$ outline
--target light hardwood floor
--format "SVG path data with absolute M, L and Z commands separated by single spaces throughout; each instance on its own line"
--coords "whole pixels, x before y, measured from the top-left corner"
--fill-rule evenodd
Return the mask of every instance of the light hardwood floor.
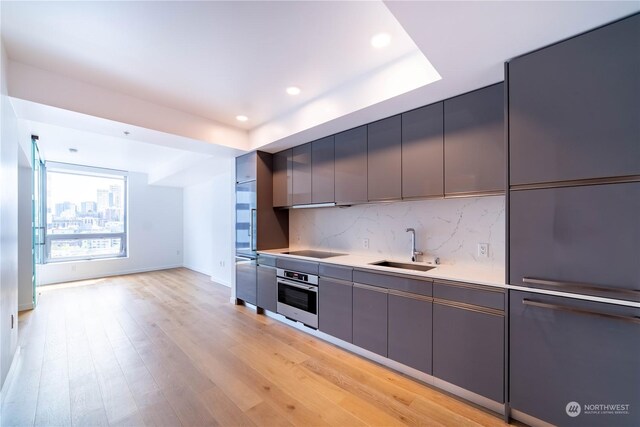
M 266 426 L 377 426 L 408 425 L 495 426 L 504 424 L 498 417 L 267 317 L 256 314 L 254 310 L 229 303 L 230 289 L 212 282 L 205 276 L 186 269 L 175 269 L 156 272 L 123 276 L 42 288 L 38 309 L 20 315 L 19 328 L 21 350 L 15 378 L 8 390 L 1 415 L 2 426 L 100 426 L 104 425 L 227 426 L 261 425 Z

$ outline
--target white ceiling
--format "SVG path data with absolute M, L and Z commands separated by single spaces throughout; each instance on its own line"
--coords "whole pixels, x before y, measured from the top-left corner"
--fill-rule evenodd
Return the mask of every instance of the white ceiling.
M 344 84 L 413 52 L 420 52 L 381 1 L 355 2 L 90 2 L 8 2 L 2 1 L 2 36 L 10 59 L 139 98 L 233 126 L 250 129 L 296 109 L 333 88 Z M 369 39 L 380 31 L 392 35 L 392 45 L 383 49 L 373 49 Z M 296 97 L 287 96 L 285 88 L 292 85 L 300 86 L 302 93 Z M 234 117 L 240 114 L 248 116 L 250 120 L 241 124 Z
M 18 116 L 26 121 L 24 127 L 40 127 L 44 141 L 50 131 L 61 145 L 56 155 L 62 155 L 67 140 L 61 137 L 63 130 L 39 126 L 43 123 L 109 137 L 94 139 L 100 144 L 123 147 L 122 129 L 132 129 L 133 138 L 141 151 L 159 150 L 156 169 L 147 171 L 155 182 L 182 185 L 191 182 L 188 170 L 201 179 L 218 159 L 229 159 L 240 152 L 206 138 L 209 123 L 221 123 L 245 129 L 249 146 L 273 152 L 503 80 L 503 64 L 508 59 L 640 11 L 639 1 L 542 1 L 486 2 L 482 1 L 252 2 L 2 2 L 2 41 L 13 64 L 24 64 L 98 87 L 130 98 L 94 96 L 91 102 L 102 102 L 103 111 L 120 107 L 119 113 L 93 117 L 82 113 L 84 86 L 70 87 L 79 108 L 55 108 L 55 102 L 45 105 L 20 99 L 12 100 Z M 204 119 L 200 132 L 180 132 L 152 124 L 126 125 L 136 99 L 148 101 L 139 108 L 163 123 L 180 112 Z M 37 87 L 39 93 L 60 79 L 26 78 L 25 67 L 14 67 L 23 78 L 22 87 Z M 383 30 L 393 35 L 392 45 L 377 51 L 369 45 L 370 36 Z M 145 162 L 145 157 L 97 148 L 104 156 L 94 156 L 95 162 L 127 158 Z M 293 99 L 283 91 L 289 84 L 301 86 L 303 93 Z M 180 155 L 166 148 L 201 153 L 199 158 Z M 46 91 L 52 97 L 65 95 L 66 86 Z M 174 113 L 162 116 L 152 105 L 163 106 Z M 234 119 L 238 113 L 251 118 L 243 125 Z M 179 118 L 183 128 L 197 122 Z M 145 165 L 131 165 L 131 170 L 145 169 Z

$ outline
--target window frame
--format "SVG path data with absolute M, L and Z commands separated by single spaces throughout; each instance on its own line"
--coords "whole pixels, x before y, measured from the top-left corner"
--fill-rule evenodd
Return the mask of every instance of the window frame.
M 44 217 L 44 264 L 50 264 L 79 261 L 84 261 L 114 259 L 128 258 L 128 215 L 129 206 L 128 195 L 129 192 L 128 185 L 129 172 L 120 170 L 103 168 L 89 166 L 47 161 L 41 176 L 44 195 L 48 194 L 47 188 L 48 172 L 61 173 L 82 176 L 89 176 L 107 178 L 113 178 L 115 177 L 123 179 L 123 199 L 124 210 L 123 215 L 124 231 L 120 233 L 88 233 L 58 234 L 49 234 L 47 228 L 46 212 L 48 211 L 48 197 L 44 197 L 43 205 Z M 91 255 L 55 258 L 51 258 L 51 242 L 57 240 L 78 240 L 101 239 L 116 239 L 120 237 L 120 250 L 118 254 Z

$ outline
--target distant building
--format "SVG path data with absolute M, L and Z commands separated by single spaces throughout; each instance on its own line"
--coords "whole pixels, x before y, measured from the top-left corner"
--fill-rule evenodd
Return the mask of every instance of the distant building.
M 97 192 L 97 212 L 101 213 L 101 214 L 107 210 L 110 207 L 110 203 L 109 190 L 103 189 L 98 189 Z
M 97 212 L 97 203 L 93 201 L 86 201 L 81 203 L 81 213 L 84 214 L 88 214 Z
M 77 210 L 76 205 L 70 202 L 66 201 L 62 203 L 57 203 L 55 206 L 55 213 L 56 217 L 64 216 L 68 218 L 75 216 Z

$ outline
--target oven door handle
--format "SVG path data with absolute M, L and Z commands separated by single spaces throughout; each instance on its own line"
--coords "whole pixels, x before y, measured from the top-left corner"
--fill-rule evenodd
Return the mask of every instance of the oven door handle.
M 278 279 L 277 282 L 279 284 L 281 283 L 285 285 L 293 287 L 310 291 L 318 293 L 317 286 L 315 286 L 301 285 L 295 282 L 290 281 L 285 279 Z

